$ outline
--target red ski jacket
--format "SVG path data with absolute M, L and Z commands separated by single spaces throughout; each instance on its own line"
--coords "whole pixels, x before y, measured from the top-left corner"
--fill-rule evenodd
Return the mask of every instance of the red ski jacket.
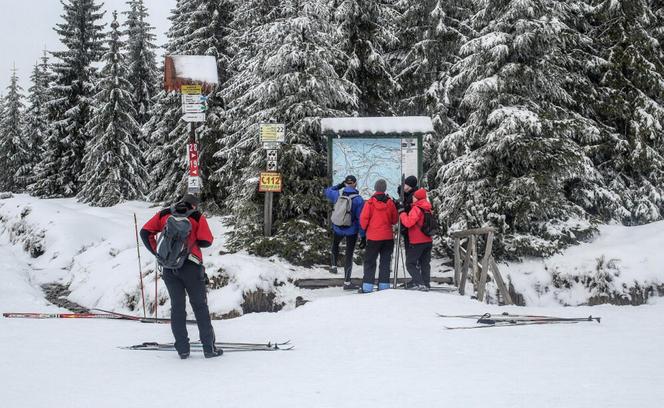
M 408 228 L 408 236 L 410 244 L 432 243 L 432 238 L 423 233 L 421 229 L 424 223 L 424 215 L 423 211 L 432 212 L 432 205 L 428 200 L 424 199 L 414 203 L 409 213 L 402 212 L 400 215 L 402 225 Z
M 190 254 L 193 255 L 202 263 L 203 259 L 201 247 L 209 247 L 212 243 L 214 239 L 206 219 L 199 211 L 195 211 L 189 217 L 192 227 L 188 240 L 188 244 L 190 248 Z M 171 214 L 171 208 L 166 208 L 156 214 L 142 227 L 141 235 L 144 235 L 143 231 L 147 231 L 147 239 L 154 254 L 156 252 L 157 246 L 156 235 L 163 231 L 167 221 Z
M 360 227 L 365 230 L 367 239 L 372 241 L 393 240 L 393 235 L 392 226 L 397 223 L 398 216 L 395 204 L 385 193 L 375 193 L 365 204 L 360 216 Z

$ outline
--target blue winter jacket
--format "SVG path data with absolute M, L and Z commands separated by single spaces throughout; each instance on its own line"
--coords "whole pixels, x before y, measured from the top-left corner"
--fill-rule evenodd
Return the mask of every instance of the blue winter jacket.
M 333 230 L 336 235 L 349 236 L 360 234 L 361 238 L 365 236 L 365 231 L 360 228 L 360 216 L 364 203 L 364 199 L 359 194 L 358 190 L 351 187 L 345 187 L 342 194 L 346 196 L 354 194 L 358 194 L 357 197 L 353 197 L 351 210 L 352 214 L 352 225 L 347 227 L 339 226 L 333 224 Z M 332 204 L 336 203 L 339 197 L 339 189 L 335 186 L 333 186 L 325 189 L 325 195 Z

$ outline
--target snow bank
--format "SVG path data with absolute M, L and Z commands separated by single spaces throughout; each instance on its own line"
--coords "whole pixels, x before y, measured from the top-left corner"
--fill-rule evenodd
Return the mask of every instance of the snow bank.
M 325 118 L 321 119 L 321 129 L 323 133 L 332 133 L 336 134 L 343 133 L 369 133 L 373 134 L 388 133 L 431 133 L 434 131 L 432 121 L 429 117 L 418 116 L 416 117 L 368 117 L 360 118 L 356 117 L 338 118 Z
M 39 200 L 26 195 L 17 195 L 0 201 L 0 246 L 23 260 L 21 272 L 25 278 L 15 278 L 17 286 L 28 281 L 37 296 L 41 284 L 58 283 L 68 287 L 71 292 L 66 298 L 83 306 L 137 313 L 140 305 L 140 288 L 133 215 L 137 215 L 139 227 L 160 209 L 143 202 L 128 202 L 109 208 L 94 208 L 69 199 Z M 286 309 L 295 307 L 295 300 L 300 294 L 288 279 L 304 270 L 278 262 L 274 259 L 253 257 L 245 253 L 226 254 L 224 236 L 227 230 L 221 218 L 213 217 L 208 221 L 217 239 L 212 246 L 203 250 L 207 272 L 211 279 L 224 283 L 209 292 L 211 314 L 219 316 L 242 315 L 246 295 L 260 290 L 273 293 L 275 303 Z M 141 244 L 142 267 L 147 305 L 154 304 L 155 282 L 155 262 Z M 169 316 L 169 299 L 162 281 L 158 280 L 157 285 L 160 304 L 158 311 L 161 316 Z M 13 291 L 10 285 L 2 291 Z M 25 251 L 32 253 L 31 257 Z
M 599 227 L 599 233 L 593 241 L 568 248 L 560 254 L 544 259 L 529 259 L 521 263 L 511 263 L 501 269 L 507 271 L 516 291 L 523 295 L 527 305 L 548 305 L 552 304 L 577 305 L 602 302 L 602 297 L 616 296 L 624 299 L 627 304 L 635 294 L 664 285 L 664 220 L 642 226 L 628 227 L 620 225 L 605 225 Z

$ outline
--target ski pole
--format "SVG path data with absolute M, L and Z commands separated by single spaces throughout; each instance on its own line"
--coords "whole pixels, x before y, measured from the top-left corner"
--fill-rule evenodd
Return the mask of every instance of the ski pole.
M 158 280 L 159 270 L 159 266 L 157 265 L 155 269 L 155 319 L 159 318 L 158 317 L 157 313 L 158 305 Z
M 139 239 L 138 235 L 137 218 L 136 213 L 134 213 L 135 230 L 136 242 L 138 261 L 139 276 L 141 292 L 143 311 L 144 319 L 146 316 L 145 297 L 143 281 L 141 261 L 140 250 Z

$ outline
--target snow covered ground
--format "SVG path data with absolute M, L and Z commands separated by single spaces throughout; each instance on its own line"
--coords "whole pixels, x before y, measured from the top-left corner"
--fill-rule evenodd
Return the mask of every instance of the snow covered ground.
M 322 298 L 291 311 L 247 315 L 236 319 L 213 322 L 220 341 L 262 341 L 290 339 L 296 347 L 293 351 L 273 352 L 229 353 L 218 359 L 207 360 L 198 355 L 182 362 L 174 352 L 126 351 L 115 347 L 153 340 L 171 342 L 170 327 L 123 321 L 95 320 L 40 320 L 0 319 L 0 380 L 3 390 L 0 400 L 5 407 L 36 407 L 105 408 L 153 406 L 278 407 L 431 407 L 435 406 L 494 407 L 658 407 L 664 397 L 664 352 L 660 341 L 664 336 L 664 303 L 635 307 L 524 308 L 487 306 L 457 295 L 387 291 L 379 293 Z M 443 325 L 471 325 L 470 320 L 438 318 L 435 313 L 498 313 L 504 311 L 574 316 L 602 316 L 602 324 L 592 323 L 445 331 Z M 5 310 L 16 305 L 2 296 L 0 308 Z M 48 310 L 38 300 L 30 310 Z M 190 338 L 197 339 L 196 329 L 190 329 Z
M 116 348 L 148 341 L 172 342 L 169 326 L 107 320 L 32 320 L 0 318 L 0 405 L 8 407 L 143 407 L 147 406 L 296 407 L 430 407 L 434 406 L 495 407 L 658 407 L 664 398 L 664 350 L 660 344 L 664 334 L 664 300 L 656 299 L 641 307 L 560 307 L 561 290 L 555 297 L 533 295 L 530 308 L 488 306 L 455 294 L 388 291 L 362 296 L 335 288 L 304 292 L 287 283 L 279 294 L 286 300 L 302 294 L 314 301 L 277 313 L 250 314 L 234 319 L 214 322 L 218 340 L 252 342 L 290 339 L 296 349 L 282 352 L 227 353 L 219 359 L 205 360 L 199 354 L 182 362 L 174 352 L 129 351 Z M 138 291 L 132 212 L 138 213 L 139 223 L 157 211 L 143 203 L 128 203 L 108 209 L 95 209 L 67 200 L 37 200 L 21 195 L 0 201 L 0 277 L 0 311 L 64 312 L 45 301 L 39 285 L 56 281 L 71 285 L 70 299 L 85 305 L 127 311 L 126 299 Z M 573 248 L 558 258 L 521 264 L 532 283 L 545 280 L 544 267 L 572 274 L 591 269 L 598 255 L 621 259 L 620 279 L 661 279 L 654 263 L 661 261 L 661 222 L 631 229 L 609 226 L 593 244 Z M 221 233 L 221 239 L 205 253 L 209 271 L 224 268 L 232 283 L 211 293 L 211 309 L 219 313 L 237 308 L 243 291 L 256 289 L 274 280 L 302 274 L 327 276 L 323 269 L 303 270 L 273 259 L 261 259 L 244 254 L 222 255 L 224 227 L 219 219 L 211 219 L 213 231 Z M 435 314 L 497 314 L 503 311 L 576 317 L 602 316 L 602 324 L 589 323 L 447 331 L 444 326 L 473 325 L 471 320 L 438 318 Z M 22 246 L 45 252 L 39 258 L 30 258 Z M 168 316 L 168 303 L 160 307 L 160 315 Z M 191 340 L 198 340 L 196 328 L 189 329 Z M 144 271 L 151 269 L 151 261 L 144 256 Z

